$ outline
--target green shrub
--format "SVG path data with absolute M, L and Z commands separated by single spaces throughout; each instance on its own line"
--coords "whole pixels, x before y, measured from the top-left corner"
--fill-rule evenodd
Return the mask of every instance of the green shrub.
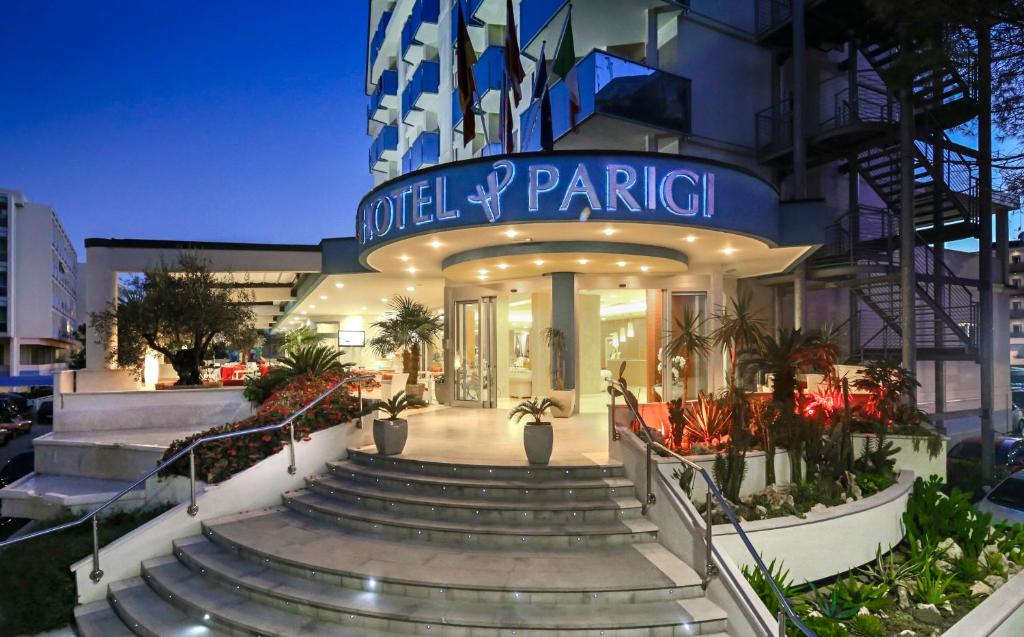
M 839 621 L 845 621 L 850 619 L 855 616 L 859 610 L 859 606 L 851 603 L 847 600 L 841 598 L 835 585 L 829 590 L 828 594 L 824 594 L 820 589 L 812 586 L 813 596 L 809 604 L 822 615 L 826 618 Z
M 90 523 L 84 523 L 73 528 L 23 542 L 0 553 L 0 589 L 6 592 L 0 599 L 0 635 L 34 634 L 67 626 L 72 620 L 73 609 L 77 602 L 75 579 L 68 566 L 92 552 L 92 529 Z M 101 519 L 99 526 L 100 545 L 104 546 L 167 510 L 168 505 L 145 511 L 115 514 Z M 68 517 L 46 523 L 47 527 L 70 521 L 76 518 Z
M 748 582 L 773 616 L 777 616 L 782 607 L 763 572 L 755 566 L 751 568 L 743 566 L 741 570 Z M 769 573 L 785 597 L 791 600 L 798 589 L 794 584 L 789 574 L 789 569 L 783 570 L 783 564 L 773 559 L 767 566 Z
M 876 551 L 876 558 L 873 564 L 865 567 L 864 572 L 872 582 L 889 587 L 890 590 L 900 585 L 905 585 L 913 576 L 915 572 L 915 565 L 910 562 L 896 560 L 899 554 L 895 550 L 885 554 L 881 554 L 881 546 L 877 546 Z
M 982 578 L 983 576 L 982 570 L 978 560 L 973 557 L 963 556 L 953 561 L 954 573 L 958 580 L 965 583 L 970 584 Z
M 879 609 L 889 605 L 888 595 L 890 588 L 886 584 L 863 583 L 848 572 L 846 579 L 839 579 L 832 585 L 832 591 L 844 603 L 858 608 Z
M 902 518 L 909 537 L 913 536 L 925 543 L 937 543 L 946 538 L 952 538 L 962 549 L 966 555 L 977 558 L 985 545 L 991 521 L 991 515 L 974 509 L 967 494 L 954 489 L 948 496 L 941 491 L 943 484 L 939 477 L 933 476 L 927 481 L 919 477 L 915 482 L 907 504 L 907 509 Z
M 909 592 L 916 601 L 925 604 L 941 605 L 948 601 L 951 596 L 949 592 L 952 583 L 955 578 L 955 573 L 946 574 L 938 573 L 933 568 L 926 568 L 917 574 Z
M 849 634 L 845 626 L 840 622 L 828 617 L 806 617 L 803 622 L 819 637 L 845 637 Z
M 878 617 L 871 615 L 858 615 L 849 622 L 849 627 L 852 632 L 859 637 L 886 637 L 886 630 L 884 625 Z
M 864 496 L 869 496 L 884 490 L 895 484 L 896 479 L 892 473 L 861 473 L 856 476 L 856 481 Z

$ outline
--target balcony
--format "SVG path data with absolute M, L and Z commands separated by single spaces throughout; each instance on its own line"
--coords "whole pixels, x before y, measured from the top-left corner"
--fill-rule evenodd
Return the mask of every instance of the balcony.
M 602 148 L 644 148 L 644 136 L 655 132 L 685 136 L 691 132 L 691 80 L 599 51 L 593 51 L 576 64 L 580 95 L 580 112 L 577 117 L 579 135 L 573 135 L 573 147 Z M 559 81 L 551 87 L 553 130 L 556 142 L 570 130 L 569 95 L 564 81 Z M 539 103 L 534 103 L 522 114 L 520 122 L 521 147 L 525 150 L 540 149 Z
M 504 47 L 494 46 L 488 46 L 479 57 L 474 67 L 474 75 L 481 103 L 481 108 L 486 112 L 498 112 L 500 108 L 500 92 L 502 88 L 504 73 Z M 462 114 L 459 102 L 458 89 L 453 91 L 452 102 L 453 126 L 458 125 L 462 120 Z
M 1024 260 L 1014 262 L 1011 257 L 1011 260 L 1008 266 L 1010 273 L 1020 273 L 1024 272 Z
M 389 69 L 384 71 L 370 96 L 370 101 L 367 111 L 368 119 L 386 123 L 392 120 L 388 115 L 389 109 L 397 107 L 397 87 L 398 83 L 397 70 Z
M 416 0 L 411 12 L 402 30 L 401 39 L 401 53 L 404 60 L 414 65 L 423 59 L 423 43 L 428 42 L 436 42 L 438 38 L 438 27 L 440 11 L 440 0 Z
M 424 132 L 419 135 L 402 158 L 402 170 L 403 174 L 414 171 L 425 166 L 436 165 L 439 161 L 439 132 Z
M 369 56 L 371 69 L 373 68 L 384 42 L 387 28 L 393 14 L 390 10 L 382 14 L 374 34 L 370 40 L 370 47 Z
M 1009 319 L 1024 319 L 1024 308 L 1019 309 L 1015 309 L 1011 308 L 1009 315 Z M 1019 335 L 1024 337 L 1024 331 Z
M 416 69 L 412 77 L 402 93 L 402 121 L 409 123 L 410 117 L 427 109 L 432 110 L 437 108 L 436 98 L 439 90 L 440 68 L 438 61 L 423 61 Z M 422 120 L 418 118 L 416 123 L 422 124 Z
M 398 129 L 396 125 L 385 125 L 381 130 L 371 145 L 369 152 L 369 169 L 372 171 L 384 171 L 387 162 L 397 160 L 398 138 Z

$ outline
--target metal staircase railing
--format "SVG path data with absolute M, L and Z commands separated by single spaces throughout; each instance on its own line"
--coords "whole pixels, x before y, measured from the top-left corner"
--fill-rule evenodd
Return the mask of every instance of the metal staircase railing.
M 195 517 L 199 510 L 196 500 L 195 459 L 193 450 L 208 442 L 244 436 L 288 428 L 289 438 L 289 465 L 287 470 L 290 475 L 296 474 L 295 428 L 295 420 L 340 388 L 356 385 L 358 391 L 359 411 L 356 417 L 358 423 L 364 414 L 362 390 L 362 383 L 375 377 L 371 375 L 358 375 L 344 378 L 301 408 L 279 423 L 248 429 L 205 436 L 194 441 L 148 472 L 130 485 L 95 508 L 75 520 L 6 540 L 0 542 L 0 549 L 74 527 L 91 520 L 92 526 L 93 551 L 92 555 L 93 567 L 89 578 L 96 584 L 102 579 L 104 572 L 100 569 L 99 550 L 99 514 L 142 485 L 149 479 L 172 465 L 183 457 L 188 456 L 190 473 L 190 505 L 186 510 L 188 515 Z

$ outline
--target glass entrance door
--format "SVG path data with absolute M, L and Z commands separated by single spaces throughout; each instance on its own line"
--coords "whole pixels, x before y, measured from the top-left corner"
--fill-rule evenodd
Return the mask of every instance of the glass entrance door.
M 495 297 L 482 298 L 455 302 L 454 385 L 453 403 L 458 406 L 479 407 L 495 407 L 497 390 L 496 377 L 495 334 Z
M 706 391 L 708 386 L 708 362 L 704 356 L 692 355 L 687 359 L 683 352 L 676 352 L 674 356 L 665 350 L 670 341 L 680 336 L 681 332 L 680 324 L 697 323 L 697 333 L 707 336 L 709 331 L 707 323 L 707 300 L 706 293 L 667 290 L 665 294 L 664 304 L 667 309 L 663 314 L 663 325 L 661 379 L 664 400 L 671 400 L 685 396 L 685 400 L 694 400 L 699 391 Z M 688 322 L 688 317 L 694 317 Z

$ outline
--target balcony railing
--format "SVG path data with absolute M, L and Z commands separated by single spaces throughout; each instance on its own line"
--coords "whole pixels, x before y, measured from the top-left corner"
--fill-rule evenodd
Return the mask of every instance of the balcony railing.
M 384 103 L 387 97 L 397 97 L 397 87 L 398 83 L 397 70 L 391 69 L 387 69 L 382 74 L 374 90 L 370 96 L 370 101 L 367 113 L 369 119 L 377 119 L 381 121 L 386 121 L 379 117 L 379 112 L 386 107 Z
M 491 91 L 500 91 L 502 87 L 504 74 L 504 47 L 494 46 L 489 46 L 479 57 L 474 67 L 474 75 L 480 100 L 486 102 L 488 95 Z M 454 90 L 452 96 L 452 123 L 455 127 L 463 118 L 459 101 L 458 91 Z M 492 109 L 488 109 L 485 103 L 485 110 L 497 110 L 498 106 L 496 101 Z
M 416 0 L 411 12 L 402 30 L 401 39 L 401 50 L 403 59 L 406 59 L 409 50 L 414 46 L 422 46 L 424 38 L 420 31 L 424 25 L 432 25 L 436 28 L 439 21 L 440 11 L 440 0 Z
M 402 99 L 402 117 L 404 122 L 412 111 L 420 109 L 420 100 L 423 95 L 428 94 L 436 95 L 439 89 L 440 71 L 439 61 L 424 60 L 417 68 L 403 92 Z
M 375 63 L 383 44 L 386 34 L 387 27 L 393 14 L 390 10 L 382 14 L 375 31 L 370 41 L 370 66 L 373 67 Z
M 385 125 L 380 131 L 378 135 L 374 140 L 369 150 L 369 167 L 371 171 L 377 170 L 380 162 L 387 159 L 384 153 L 397 151 L 398 145 L 398 130 L 396 125 Z
M 691 80 L 652 68 L 640 63 L 599 51 L 593 51 L 577 63 L 575 70 L 579 87 L 580 111 L 577 116 L 578 124 L 595 115 L 601 115 L 685 136 L 691 132 Z M 560 81 L 551 87 L 553 130 L 556 141 L 570 130 L 569 93 L 564 81 Z M 539 103 L 534 103 L 523 113 L 520 123 L 522 149 L 538 149 L 540 145 Z
M 779 26 L 789 21 L 792 17 L 792 11 L 791 0 L 757 0 L 755 30 L 757 35 L 761 36 Z
M 440 145 L 438 132 L 424 132 L 419 135 L 410 147 L 403 157 L 402 164 L 403 173 L 408 173 L 428 165 L 436 165 L 439 161 L 439 149 Z
M 522 0 L 520 6 L 520 16 L 519 20 L 520 42 L 523 48 L 528 47 L 533 40 L 566 4 L 569 0 Z M 549 42 L 549 47 L 555 44 Z M 553 48 L 549 51 L 553 54 Z

